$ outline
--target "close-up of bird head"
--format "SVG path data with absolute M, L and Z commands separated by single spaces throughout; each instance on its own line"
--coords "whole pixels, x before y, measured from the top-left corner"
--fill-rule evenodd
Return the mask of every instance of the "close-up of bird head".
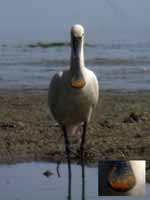
M 133 160 L 129 161 L 123 160 L 115 160 L 113 161 L 110 160 L 106 161 L 100 161 L 99 166 L 99 195 L 102 196 L 144 196 L 145 194 L 145 161 L 143 160 Z

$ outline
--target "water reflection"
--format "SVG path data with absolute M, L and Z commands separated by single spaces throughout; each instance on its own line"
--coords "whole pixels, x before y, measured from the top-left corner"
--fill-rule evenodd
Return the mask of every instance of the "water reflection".
M 72 189 L 71 191 L 72 187 L 72 178 L 69 172 L 68 174 L 68 193 L 67 200 L 72 200 L 72 191 L 71 193 Z
M 106 197 L 98 196 L 98 172 L 97 168 L 84 166 L 85 176 L 82 180 L 81 166 L 72 164 L 72 173 L 71 188 L 72 186 L 71 194 L 68 195 L 68 170 L 66 164 L 61 164 L 59 168 L 61 177 L 59 179 L 56 169 L 57 165 L 54 163 L 43 163 L 35 162 L 33 163 L 25 163 L 13 165 L 0 165 L 0 193 L 1 199 L 6 200 L 10 199 L 13 200 L 19 199 L 21 200 L 25 199 L 32 200 L 42 200 L 44 197 L 44 200 L 48 200 L 52 199 L 57 200 L 67 200 L 68 196 L 70 196 L 72 200 L 100 200 L 98 199 L 105 200 L 112 200 L 112 197 Z M 148 200 L 150 193 L 150 185 L 147 184 L 147 193 L 145 197 L 139 198 L 142 200 Z M 42 174 L 47 170 L 51 171 L 54 174 L 48 178 Z M 120 200 L 126 200 L 131 199 L 131 197 L 119 197 Z M 137 198 L 132 197 L 133 200 Z
M 81 200 L 85 200 L 85 166 L 83 162 L 81 165 L 82 172 L 81 176 L 82 186 L 81 196 Z M 72 180 L 71 176 L 68 175 L 68 191 L 67 200 L 72 200 Z
M 83 162 L 82 169 L 82 196 L 81 200 L 85 200 L 85 166 Z

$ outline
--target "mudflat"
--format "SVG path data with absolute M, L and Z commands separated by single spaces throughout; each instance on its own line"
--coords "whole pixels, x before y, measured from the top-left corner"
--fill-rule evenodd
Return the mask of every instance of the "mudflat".
M 100 91 L 100 98 L 96 109 L 93 114 L 91 122 L 88 127 L 87 137 L 86 135 L 85 155 L 87 164 L 91 164 L 103 159 L 124 159 L 131 160 L 139 159 L 147 161 L 147 181 L 150 181 L 150 102 L 150 91 L 126 92 L 114 90 L 108 91 Z M 11 163 L 35 161 L 66 162 L 63 134 L 59 125 L 55 121 L 50 114 L 47 102 L 47 90 L 0 90 L 0 163 Z M 74 135 L 70 137 L 72 156 L 72 161 L 79 163 L 80 161 L 79 138 Z

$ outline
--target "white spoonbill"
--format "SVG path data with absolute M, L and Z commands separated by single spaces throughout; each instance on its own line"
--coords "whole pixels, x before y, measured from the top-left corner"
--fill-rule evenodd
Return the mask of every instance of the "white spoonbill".
M 86 68 L 84 62 L 84 30 L 83 26 L 76 24 L 71 29 L 71 53 L 70 68 L 55 74 L 51 81 L 49 88 L 48 99 L 48 103 L 52 114 L 57 122 L 61 125 L 64 135 L 66 152 L 67 156 L 69 177 L 71 178 L 71 170 L 70 153 L 68 135 L 74 133 L 75 129 L 83 124 L 83 132 L 82 132 L 80 148 L 81 152 L 81 162 L 83 167 L 84 161 L 83 155 L 85 138 L 87 128 L 87 124 L 91 117 L 92 112 L 96 105 L 98 100 L 99 92 L 99 85 L 96 76 L 93 71 Z

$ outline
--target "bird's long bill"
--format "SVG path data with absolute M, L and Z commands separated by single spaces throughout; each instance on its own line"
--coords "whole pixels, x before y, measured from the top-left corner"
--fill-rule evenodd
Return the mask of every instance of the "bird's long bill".
M 80 56 L 82 41 L 82 37 L 78 37 L 72 36 L 72 48 L 74 57 L 79 57 Z
M 83 73 L 81 67 L 81 63 L 80 63 L 82 58 L 81 57 L 82 40 L 82 37 L 76 37 L 72 36 L 72 47 L 73 61 L 74 63 L 72 69 L 72 78 L 71 83 L 72 87 L 77 88 L 79 89 L 84 87 L 85 85 L 85 81 L 83 75 Z

